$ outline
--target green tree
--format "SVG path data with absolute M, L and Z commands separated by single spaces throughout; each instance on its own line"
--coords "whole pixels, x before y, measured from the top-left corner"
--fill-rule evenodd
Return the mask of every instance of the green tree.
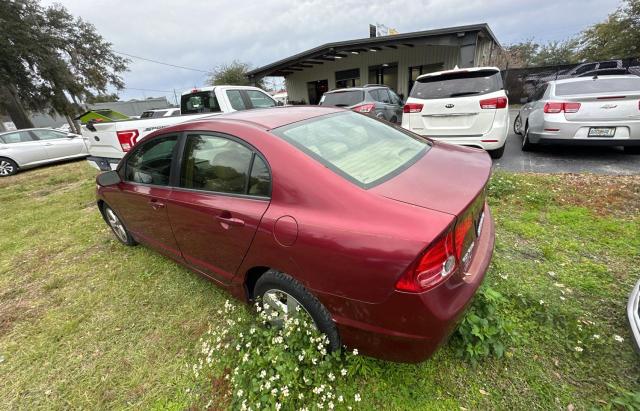
M 43 9 L 36 0 L 0 0 L 0 86 L 0 104 L 20 129 L 33 126 L 26 111 L 57 113 L 66 117 L 71 126 L 75 127 L 71 119 L 79 110 L 82 103 L 96 94 L 105 94 L 109 85 L 119 89 L 125 86 L 120 74 L 126 70 L 128 61 L 112 52 L 110 43 L 97 33 L 94 26 L 80 18 L 75 18 L 59 3 Z
M 578 45 L 578 39 L 573 38 L 563 41 L 551 41 L 545 44 L 539 45 L 536 54 L 533 56 L 532 61 L 533 65 L 542 66 L 577 63 L 578 59 L 576 52 Z
M 111 93 L 113 94 L 100 94 L 93 96 L 91 96 L 86 99 L 86 103 L 91 104 L 101 103 L 108 102 L 114 102 L 119 101 L 119 96 L 115 93 Z
M 211 85 L 254 85 L 254 84 L 249 81 L 247 74 L 251 68 L 250 64 L 235 60 L 230 63 L 220 65 L 214 68 L 209 78 L 208 83 Z M 256 87 L 264 88 L 263 80 L 261 78 L 255 85 Z
M 579 39 L 580 50 L 578 54 L 581 59 L 588 60 L 603 60 L 630 57 L 636 57 L 640 55 L 640 0 L 627 0 L 619 8 L 609 15 L 605 21 L 593 25 L 582 32 Z

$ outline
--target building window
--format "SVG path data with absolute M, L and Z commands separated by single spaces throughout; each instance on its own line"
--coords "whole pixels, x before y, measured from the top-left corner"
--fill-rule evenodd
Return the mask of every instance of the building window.
M 409 79 L 407 92 L 410 93 L 415 82 L 418 76 L 424 74 L 443 70 L 444 66 L 444 63 L 436 63 L 434 64 L 430 64 L 426 65 L 416 66 L 409 67 Z
M 360 86 L 360 70 L 356 68 L 356 69 L 345 70 L 336 72 L 335 75 L 336 84 L 336 88 L 340 89 L 341 88 L 356 87 Z
M 369 84 L 379 84 L 384 85 L 390 88 L 395 91 L 398 89 L 398 63 L 385 63 L 385 64 L 374 66 L 369 66 Z

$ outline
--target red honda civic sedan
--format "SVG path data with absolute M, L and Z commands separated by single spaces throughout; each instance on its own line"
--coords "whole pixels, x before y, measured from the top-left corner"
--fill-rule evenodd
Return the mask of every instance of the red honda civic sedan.
M 119 240 L 128 245 L 144 243 L 219 284 L 247 303 L 260 297 L 279 320 L 297 306 L 307 311 L 334 349 L 345 345 L 368 355 L 395 361 L 418 362 L 428 358 L 453 330 L 488 269 L 494 246 L 494 225 L 485 198 L 492 161 L 484 151 L 436 142 L 363 115 L 342 109 L 319 107 L 287 107 L 238 112 L 185 123 L 157 131 L 137 144 L 122 160 L 116 170 L 99 175 L 97 193 L 99 209 Z

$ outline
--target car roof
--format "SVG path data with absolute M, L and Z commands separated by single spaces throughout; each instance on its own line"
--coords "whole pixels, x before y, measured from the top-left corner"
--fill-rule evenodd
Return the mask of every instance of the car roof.
M 326 94 L 338 93 L 342 92 L 355 91 L 362 91 L 379 89 L 381 88 L 388 89 L 388 87 L 386 86 L 367 86 L 365 87 L 350 87 L 338 89 L 331 90 L 325 93 Z
M 184 95 L 191 94 L 195 92 L 211 91 L 215 89 L 236 89 L 257 90 L 262 91 L 266 93 L 265 91 L 257 87 L 250 86 L 230 85 L 219 85 L 215 86 L 195 87 L 191 89 L 186 90 L 181 94 Z
M 483 67 L 479 67 L 459 68 L 457 67 L 451 70 L 446 70 L 428 73 L 423 74 L 417 77 L 416 81 L 417 80 L 424 78 L 432 77 L 441 75 L 445 74 L 462 73 L 466 72 L 485 71 L 483 70 L 491 71 L 500 72 L 500 68 L 496 67 L 487 66 Z
M 181 123 L 182 125 L 205 122 L 230 122 L 248 123 L 266 130 L 270 130 L 290 124 L 325 115 L 342 112 L 348 112 L 351 110 L 327 106 L 286 106 L 284 107 L 279 107 L 244 110 L 228 113 L 213 115 L 202 119 Z
M 560 84 L 578 82 L 591 81 L 601 79 L 623 79 L 636 78 L 640 78 L 640 77 L 632 74 L 626 75 L 605 75 L 597 76 L 596 78 L 588 76 L 584 77 L 574 77 L 565 79 L 553 80 L 546 82 L 552 84 Z

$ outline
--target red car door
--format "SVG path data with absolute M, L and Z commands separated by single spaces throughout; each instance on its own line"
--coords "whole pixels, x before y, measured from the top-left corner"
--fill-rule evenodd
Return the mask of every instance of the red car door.
M 167 203 L 172 190 L 169 186 L 173 153 L 177 146 L 178 137 L 174 135 L 153 139 L 136 147 L 123 165 L 123 181 L 118 184 L 118 190 L 105 192 L 106 201 L 115 209 L 129 231 L 131 231 L 136 239 L 174 258 L 182 258 L 169 222 L 167 211 Z
M 179 186 L 171 192 L 167 209 L 174 234 L 185 261 L 203 273 L 223 283 L 228 282 L 235 274 L 249 248 L 261 219 L 268 207 L 271 181 L 267 165 L 260 155 L 240 140 L 228 136 L 201 134 L 188 134 L 186 138 L 180 173 Z

